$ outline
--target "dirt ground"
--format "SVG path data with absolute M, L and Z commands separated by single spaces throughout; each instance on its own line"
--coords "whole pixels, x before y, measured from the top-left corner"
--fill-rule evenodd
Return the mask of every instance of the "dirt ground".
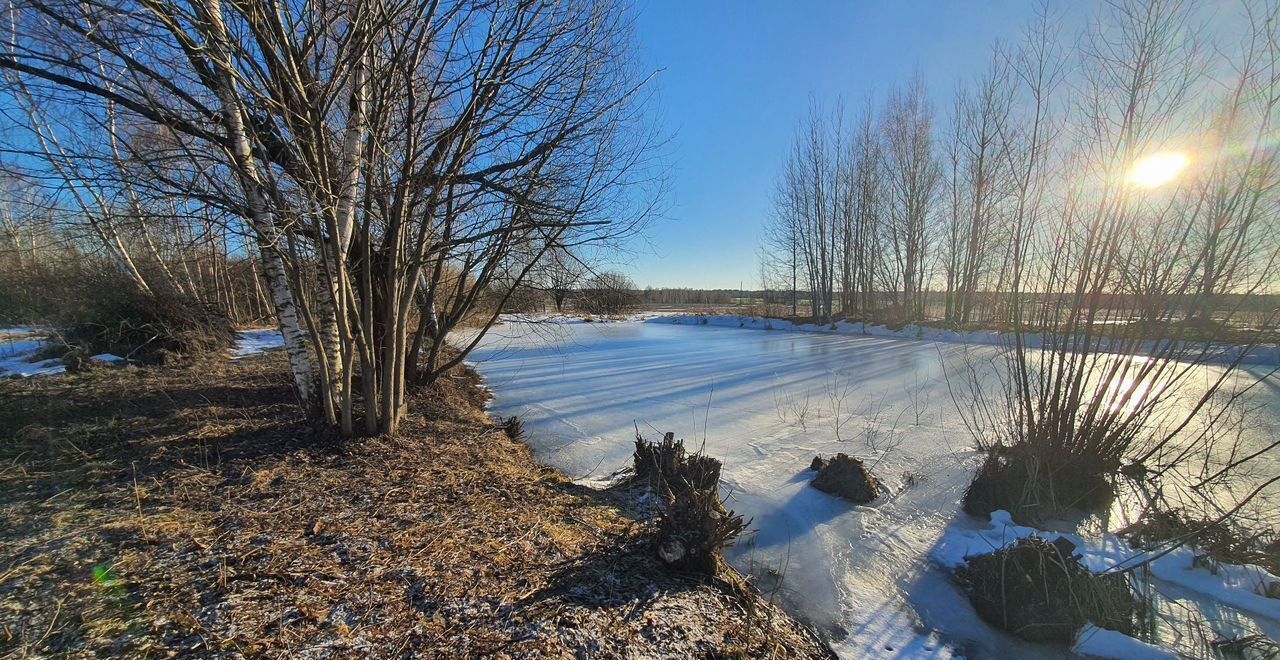
M 474 372 L 461 370 L 414 397 L 413 414 L 398 438 L 341 441 L 307 424 L 294 405 L 282 356 L 266 355 L 233 363 L 217 360 L 179 367 L 136 369 L 99 368 L 84 374 L 0 381 L 0 656 L 257 657 L 830 657 L 828 646 L 733 574 L 711 582 L 665 572 L 656 561 L 651 541 L 653 526 L 624 493 L 590 490 L 535 462 L 525 444 L 512 440 L 482 413 L 485 395 Z

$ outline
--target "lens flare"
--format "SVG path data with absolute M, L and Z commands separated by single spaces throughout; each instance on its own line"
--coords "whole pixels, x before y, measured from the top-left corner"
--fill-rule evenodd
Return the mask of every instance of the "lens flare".
M 1135 185 L 1146 188 L 1155 188 L 1163 185 L 1178 177 L 1190 164 L 1191 160 L 1189 156 L 1180 152 L 1164 152 L 1143 157 L 1134 163 L 1128 174 L 1128 180 Z

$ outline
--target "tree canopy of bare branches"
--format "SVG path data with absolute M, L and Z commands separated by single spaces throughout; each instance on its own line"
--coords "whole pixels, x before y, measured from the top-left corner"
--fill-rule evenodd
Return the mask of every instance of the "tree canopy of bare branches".
M 307 3 L 125 0 L 85 3 L 56 0 L 14 0 L 9 3 L 0 71 L 38 107 L 52 107 L 86 131 L 86 145 L 60 160 L 101 165 L 113 151 L 129 164 L 114 176 L 84 177 L 87 187 L 135 197 L 142 206 L 177 198 L 184 208 L 207 209 L 227 224 L 244 227 L 260 257 L 266 288 L 281 328 L 300 400 L 349 434 L 359 408 L 366 432 L 395 432 L 404 413 L 406 385 L 433 377 L 457 364 L 479 337 L 458 353 L 446 351 L 446 336 L 494 289 L 513 292 L 549 251 L 618 240 L 640 228 L 652 207 L 652 137 L 641 112 L 647 79 L 629 62 L 630 18 L 626 8 L 611 2 L 325 0 Z

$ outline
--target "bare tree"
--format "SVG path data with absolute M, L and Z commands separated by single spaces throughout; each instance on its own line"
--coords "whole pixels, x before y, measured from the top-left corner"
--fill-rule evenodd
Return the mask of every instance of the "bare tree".
M 578 257 L 568 250 L 561 248 L 553 248 L 538 269 L 537 286 L 550 296 L 558 313 L 562 313 L 569 297 L 583 279 L 588 270 Z
M 881 180 L 883 167 L 881 142 L 877 133 L 874 111 L 869 98 L 859 124 L 849 146 L 851 153 L 848 159 L 846 213 L 842 219 L 843 255 L 842 273 L 843 309 L 846 317 L 856 310 L 866 313 L 873 311 L 876 275 L 880 268 L 878 243 L 880 239 L 883 213 Z
M 891 94 L 881 119 L 885 138 L 885 169 L 889 211 L 885 235 L 887 251 L 893 259 L 886 265 L 887 278 L 894 288 L 901 291 L 900 308 L 909 320 L 918 318 L 921 313 L 919 293 L 924 289 L 930 235 L 929 228 L 931 211 L 941 177 L 941 171 L 933 150 L 933 111 L 926 98 L 923 82 L 917 77 L 907 88 L 898 90 Z
M 1276 171 L 1253 143 L 1224 158 L 1199 150 L 1203 161 L 1179 178 L 1187 138 L 1201 116 L 1193 100 L 1218 86 L 1194 37 L 1195 10 L 1191 4 L 1126 1 L 1113 4 L 1080 49 L 1080 90 L 1064 104 L 1067 119 L 1076 129 L 1074 141 L 1055 140 L 1047 102 L 1062 73 L 1044 20 L 1013 62 L 1023 92 L 1033 105 L 1020 129 L 1006 131 L 1014 203 L 1009 240 L 1012 332 L 996 377 L 976 387 L 999 386 L 999 396 L 958 397 L 972 429 L 1007 449 L 993 453 L 970 489 L 969 509 L 1005 508 L 1026 515 L 1068 507 L 1091 506 L 1109 495 L 1120 473 L 1136 478 L 1145 494 L 1164 492 L 1159 483 L 1185 494 L 1212 492 L 1207 482 L 1192 475 L 1238 452 L 1221 446 L 1213 429 L 1258 379 L 1237 368 L 1277 319 L 1274 313 L 1261 321 L 1264 332 L 1232 335 L 1240 350 L 1223 350 L 1221 329 L 1179 322 L 1203 283 L 1203 265 L 1216 248 L 1214 240 L 1194 240 L 1195 233 L 1234 190 L 1249 190 L 1261 209 L 1274 204 Z M 1235 305 L 1218 313 L 1228 324 L 1244 299 L 1273 285 L 1280 243 L 1255 244 L 1248 259 L 1255 267 L 1237 273 L 1240 296 Z M 1273 21 L 1254 17 L 1250 42 L 1272 41 Z M 1150 157 L 1163 164 L 1156 177 L 1142 174 Z M 1255 114 L 1253 127 L 1270 121 Z M 1223 365 L 1207 371 L 1209 360 Z
M 610 316 L 626 313 L 639 304 L 639 296 L 634 282 L 627 276 L 617 272 L 605 271 L 592 276 L 586 281 L 579 294 L 578 308 L 586 313 Z
M 523 280 L 550 246 L 606 242 L 636 230 L 651 207 L 629 192 L 650 182 L 646 159 L 652 145 L 638 112 L 643 82 L 625 57 L 629 43 L 629 15 L 610 3 L 391 2 L 376 0 L 284 6 L 269 2 L 116 0 L 88 5 L 64 1 L 13 0 L 0 67 L 38 86 L 48 102 L 115 106 L 123 121 L 154 128 L 176 173 L 156 172 L 155 184 L 187 201 L 235 214 L 252 230 L 269 295 L 283 332 L 299 398 L 345 432 L 353 432 L 354 402 L 363 399 L 365 431 L 394 433 L 404 415 L 407 373 L 424 382 L 459 363 L 480 337 L 457 354 L 446 352 L 445 336 L 475 308 L 477 299 L 513 272 L 508 266 L 523 244 L 543 245 L 514 277 Z M 361 393 L 351 391 L 358 372 Z
M 957 94 L 952 120 L 953 132 L 948 149 L 949 163 L 950 215 L 946 233 L 946 256 L 945 269 L 947 284 L 945 318 L 950 322 L 964 324 L 970 321 L 979 291 L 985 286 L 989 288 L 997 283 L 990 277 L 997 271 L 993 248 L 1001 242 L 1009 190 L 1003 185 L 1006 180 L 1006 161 L 1001 155 L 1013 97 L 1009 71 L 1003 54 L 996 52 L 989 71 L 977 83 L 974 90 L 961 89 Z

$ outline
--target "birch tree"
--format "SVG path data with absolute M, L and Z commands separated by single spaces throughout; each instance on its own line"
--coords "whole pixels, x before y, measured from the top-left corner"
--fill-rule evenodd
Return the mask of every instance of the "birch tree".
M 157 180 L 183 199 L 233 213 L 252 230 L 301 401 L 346 433 L 353 433 L 358 400 L 366 432 L 395 433 L 406 411 L 407 373 L 425 383 L 458 363 L 480 337 L 457 354 L 446 350 L 445 338 L 499 279 L 511 285 L 509 265 L 521 246 L 608 243 L 638 229 L 653 206 L 648 196 L 650 139 L 640 112 L 645 80 L 627 60 L 630 15 L 611 3 L 352 0 L 289 5 L 267 2 L 117 0 L 98 4 L 36 0 L 14 0 L 1 68 L 39 85 L 52 102 L 113 103 L 131 122 L 151 125 L 162 134 L 171 158 L 190 163 Z M 517 285 L 545 254 L 545 248 L 514 273 Z M 361 392 L 351 390 L 358 373 Z

